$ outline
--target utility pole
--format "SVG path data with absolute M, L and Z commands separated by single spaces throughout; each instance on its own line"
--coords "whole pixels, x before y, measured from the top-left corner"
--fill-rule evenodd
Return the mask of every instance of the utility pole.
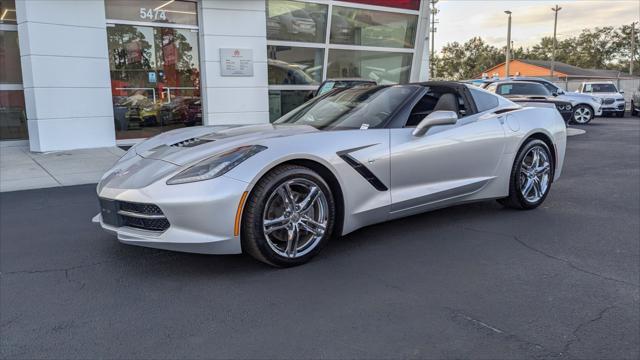
M 508 14 L 508 26 L 507 39 L 506 60 L 506 65 L 505 78 L 509 78 L 510 71 L 511 53 L 511 30 L 512 12 L 510 11 L 505 11 L 505 14 Z
M 552 51 L 551 72 L 550 74 L 552 78 L 554 76 L 555 68 L 555 61 L 557 45 L 557 32 L 558 12 L 563 8 L 556 5 L 555 7 L 551 9 L 555 14 L 554 28 L 553 39 L 553 49 Z
M 433 78 L 435 70 L 434 66 L 435 50 L 435 34 L 437 31 L 436 25 L 440 22 L 436 20 L 436 16 L 440 10 L 435 7 L 439 0 L 429 0 L 431 15 L 431 26 L 430 33 L 431 43 L 430 66 L 430 77 Z
M 635 52 L 635 22 L 632 22 L 631 27 L 631 51 L 630 60 L 629 75 L 633 75 L 634 68 Z

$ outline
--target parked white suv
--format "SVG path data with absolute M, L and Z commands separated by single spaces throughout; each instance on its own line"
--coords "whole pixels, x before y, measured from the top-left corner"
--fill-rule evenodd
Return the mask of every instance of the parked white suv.
M 603 101 L 601 98 L 587 94 L 584 94 L 572 92 L 567 92 L 548 80 L 542 78 L 530 77 L 513 77 L 509 80 L 519 81 L 535 82 L 544 85 L 551 93 L 555 95 L 558 100 L 566 101 L 571 103 L 573 108 L 573 113 L 572 122 L 583 125 L 588 123 L 596 116 L 602 116 L 602 105 Z M 489 86 L 492 82 L 499 81 L 498 79 L 494 79 L 490 80 L 485 80 L 481 87 L 485 88 Z
M 626 104 L 623 94 L 624 92 L 618 90 L 613 82 L 608 82 L 603 81 L 599 82 L 583 82 L 578 90 L 579 93 L 588 94 L 601 98 L 603 101 L 602 109 L 604 114 L 613 114 L 619 117 L 624 117 Z

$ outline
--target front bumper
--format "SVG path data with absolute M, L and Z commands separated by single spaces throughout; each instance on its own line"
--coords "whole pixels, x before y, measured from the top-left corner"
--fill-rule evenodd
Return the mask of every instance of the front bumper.
M 609 105 L 603 105 L 602 108 L 602 113 L 620 112 L 624 112 L 626 108 L 626 102 L 616 102 L 616 103 Z
M 242 194 L 247 190 L 248 183 L 222 176 L 211 180 L 177 185 L 168 185 L 162 180 L 140 189 L 125 189 L 109 188 L 107 183 L 97 195 L 103 199 L 142 204 L 153 204 L 159 207 L 171 225 L 165 231 L 152 231 L 125 226 L 117 227 L 105 223 L 101 214 L 96 215 L 92 221 L 99 223 L 103 229 L 115 234 L 120 242 L 128 244 L 176 251 L 211 254 L 241 254 L 240 238 L 234 234 L 235 217 Z

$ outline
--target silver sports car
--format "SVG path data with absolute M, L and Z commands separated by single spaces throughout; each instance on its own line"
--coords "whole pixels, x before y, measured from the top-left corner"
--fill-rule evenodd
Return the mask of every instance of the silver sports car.
M 338 89 L 311 100 L 271 124 L 236 126 L 205 126 L 174 130 L 149 139 L 133 147 L 104 175 L 97 188 L 102 211 L 93 219 L 124 243 L 178 251 L 214 254 L 248 253 L 260 261 L 282 267 L 304 263 L 318 253 L 329 240 L 368 225 L 466 202 L 495 199 L 506 206 L 522 209 L 534 209 L 543 202 L 561 171 L 565 154 L 566 130 L 562 116 L 552 107 L 523 107 L 504 98 L 475 87 L 453 82 L 428 82 L 416 84 Z

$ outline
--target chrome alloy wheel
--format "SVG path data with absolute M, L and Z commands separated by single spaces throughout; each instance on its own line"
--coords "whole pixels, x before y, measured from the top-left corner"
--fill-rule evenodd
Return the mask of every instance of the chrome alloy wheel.
M 535 203 L 544 197 L 549 187 L 551 168 L 551 164 L 547 152 L 540 146 L 535 146 L 529 150 L 523 159 L 520 168 L 520 191 L 523 197 L 530 203 Z
M 313 250 L 324 236 L 328 223 L 328 205 L 326 197 L 321 188 L 315 182 L 302 178 L 297 178 L 287 181 L 277 187 L 267 199 L 263 215 L 263 233 L 268 244 L 273 251 L 282 257 L 291 258 L 301 257 Z
M 589 108 L 585 107 L 580 107 L 574 111 L 574 119 L 577 123 L 582 124 L 589 122 L 592 116 L 591 110 Z

